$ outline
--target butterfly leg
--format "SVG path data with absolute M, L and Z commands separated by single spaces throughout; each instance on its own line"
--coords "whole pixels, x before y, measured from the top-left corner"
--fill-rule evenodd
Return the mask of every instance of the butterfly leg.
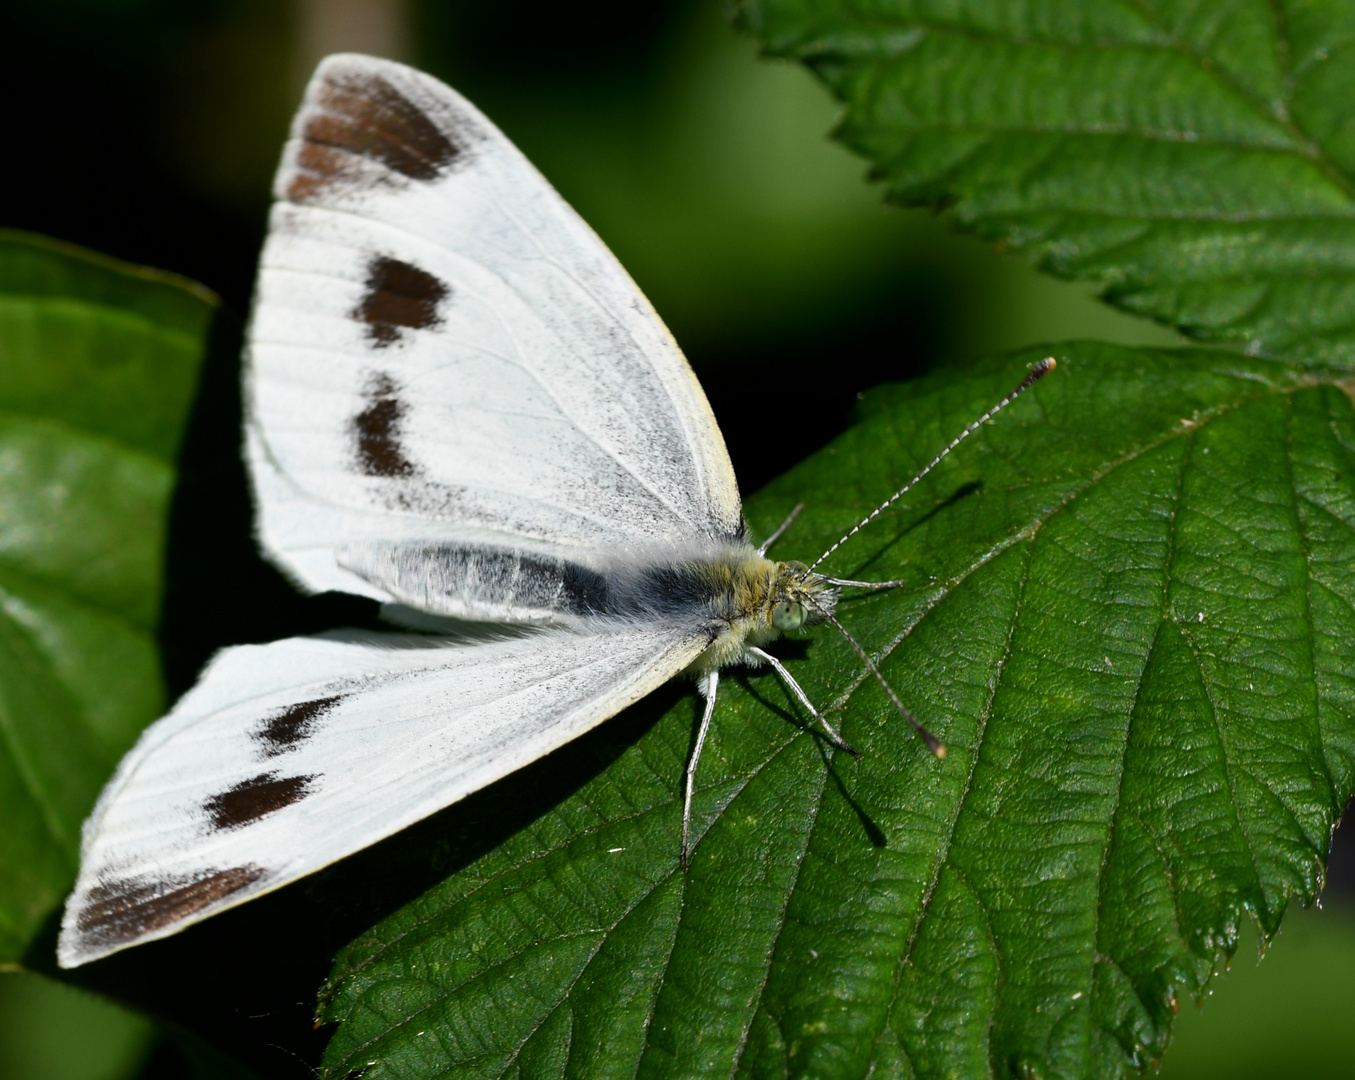
M 747 651 L 770 664 L 792 692 L 820 723 L 827 733 L 834 745 L 856 758 L 861 758 L 861 753 L 848 744 L 828 722 L 819 710 L 812 704 L 807 695 L 790 673 L 775 657 L 760 648 L 749 646 Z
M 796 505 L 782 523 L 757 549 L 759 555 L 765 555 L 767 551 L 787 530 L 799 514 L 805 507 L 805 503 L 801 502 Z
M 701 688 L 706 698 L 705 708 L 695 744 L 686 770 L 681 839 L 681 865 L 684 872 L 689 866 L 689 832 L 694 780 L 697 766 L 715 707 L 719 678 L 718 669 L 710 672 L 706 677 L 705 685 Z

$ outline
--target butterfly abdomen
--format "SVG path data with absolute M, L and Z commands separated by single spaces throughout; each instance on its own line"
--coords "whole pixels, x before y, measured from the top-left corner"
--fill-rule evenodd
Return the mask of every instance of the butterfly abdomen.
M 389 593 L 397 601 L 432 614 L 462 618 L 535 623 L 566 623 L 607 611 L 610 585 L 604 575 L 576 561 L 522 550 L 487 545 L 414 543 L 353 545 L 338 552 L 341 565 Z
M 343 565 L 404 603 L 429 613 L 460 617 L 570 624 L 598 620 L 709 628 L 714 633 L 724 626 L 766 611 L 779 565 L 759 556 L 750 546 L 722 545 L 698 554 L 654 554 L 619 558 L 598 569 L 568 558 L 500 547 L 457 544 L 409 544 L 405 545 L 354 545 L 339 553 Z

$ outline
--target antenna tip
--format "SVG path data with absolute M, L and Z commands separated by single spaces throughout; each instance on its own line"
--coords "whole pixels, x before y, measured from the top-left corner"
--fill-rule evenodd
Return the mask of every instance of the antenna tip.
M 1057 367 L 1057 361 L 1053 356 L 1045 358 L 1035 365 L 1035 370 L 1041 375 L 1046 374 Z
M 945 759 L 947 752 L 945 745 L 941 743 L 937 742 L 933 749 L 933 752 L 938 760 Z

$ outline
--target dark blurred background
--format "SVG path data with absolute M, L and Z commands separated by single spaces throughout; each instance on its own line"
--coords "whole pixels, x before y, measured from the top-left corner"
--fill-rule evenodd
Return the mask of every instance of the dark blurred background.
M 1133 344 L 1177 344 L 1172 332 L 1110 310 L 1086 286 L 1057 282 L 947 230 L 943 217 L 885 208 L 862 163 L 829 140 L 837 106 L 806 72 L 792 65 L 758 59 L 754 43 L 733 33 L 718 0 L 660 0 L 563 5 L 531 0 L 0 0 L 0 99 L 7 103 L 0 174 L 0 225 L 28 229 L 188 276 L 211 287 L 241 316 L 247 308 L 274 168 L 290 117 L 314 62 L 331 51 L 365 51 L 412 62 L 454 84 L 505 130 L 616 252 L 680 340 L 712 400 L 744 490 L 751 492 L 845 427 L 858 390 L 991 352 L 1080 336 Z M 1261 969 L 1250 939 L 1203 1015 L 1188 1007 L 1165 1073 L 1173 1077 L 1351 1076 L 1355 1037 L 1341 1026 L 1355 999 L 1355 842 L 1335 852 L 1324 912 L 1296 914 Z M 83 1080 L 184 1075 L 185 1050 L 164 1043 L 148 1023 L 99 999 L 31 975 L 0 975 L 0 1078 Z M 798 426 L 768 419 L 804 416 Z
M 1084 287 L 1061 285 L 953 235 L 930 213 L 885 209 L 861 162 L 828 140 L 836 106 L 806 72 L 790 64 L 757 60 L 755 43 L 734 34 L 717 0 L 561 5 L 529 0 L 426 3 L 361 0 L 5 0 L 0 75 L 5 93 L 4 224 L 45 232 L 132 261 L 174 270 L 210 286 L 238 313 L 247 309 L 274 165 L 307 76 L 320 56 L 346 48 L 389 55 L 415 63 L 454 84 L 506 131 L 612 247 L 674 331 L 713 398 L 744 489 L 749 492 L 830 438 L 847 420 L 858 389 L 918 374 L 937 363 L 1038 341 L 1080 336 L 1169 344 L 1173 334 L 1098 305 Z M 763 410 L 814 402 L 813 422 L 771 441 L 745 407 L 754 384 Z

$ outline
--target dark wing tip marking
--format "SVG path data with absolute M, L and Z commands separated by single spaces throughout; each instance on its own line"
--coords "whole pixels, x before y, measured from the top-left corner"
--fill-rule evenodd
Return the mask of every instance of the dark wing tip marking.
M 377 255 L 368 262 L 364 295 L 360 302 L 350 313 L 350 317 L 366 326 L 366 338 L 373 348 L 386 348 L 400 340 L 404 329 L 424 330 L 437 327 L 443 322 L 440 306 L 451 295 L 448 286 L 432 274 L 414 265 L 388 256 Z
M 310 794 L 316 775 L 283 777 L 277 772 L 268 772 L 251 778 L 207 799 L 203 805 L 211 817 L 213 828 L 223 830 L 242 827 L 294 803 Z
M 338 71 L 328 76 L 318 89 L 303 129 L 295 173 L 287 187 L 287 199 L 303 203 L 317 200 L 328 189 L 362 182 L 360 161 L 373 162 L 404 178 L 421 181 L 435 180 L 467 153 L 467 147 L 451 137 L 423 109 L 382 76 L 370 72 Z
M 129 944 L 149 934 L 170 926 L 254 883 L 264 875 L 264 869 L 254 863 L 226 869 L 207 869 L 196 877 L 159 880 L 141 877 L 102 882 L 90 890 L 86 904 L 79 911 L 76 922 L 82 945 L 88 949 L 103 949 Z
M 309 737 L 319 719 L 344 699 L 344 695 L 335 695 L 302 702 L 288 707 L 265 720 L 261 729 L 255 737 L 263 745 L 265 754 L 270 757 L 279 755 Z
M 390 376 L 384 373 L 376 373 L 369 379 L 364 392 L 366 406 L 353 420 L 352 429 L 356 442 L 356 454 L 358 467 L 365 475 L 377 477 L 412 477 L 418 471 L 404 453 L 400 441 L 400 422 L 407 409 L 396 395 L 398 388 Z

